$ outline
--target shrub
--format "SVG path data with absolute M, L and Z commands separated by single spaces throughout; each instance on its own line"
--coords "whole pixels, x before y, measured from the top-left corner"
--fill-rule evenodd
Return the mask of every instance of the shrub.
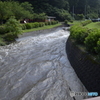
M 97 42 L 97 46 L 95 47 L 95 51 L 98 55 L 99 54 L 100 57 L 100 37 L 99 40 Z
M 4 41 L 2 37 L 0 37 L 0 46 L 5 46 L 6 44 Z
M 71 36 L 70 34 L 71 38 L 73 38 L 77 43 L 82 44 L 83 44 L 85 39 L 88 35 L 88 29 L 81 26 L 74 26 L 76 25 L 72 26 L 70 30 L 71 34 Z
M 77 14 L 76 16 L 76 20 L 82 20 L 84 17 L 84 15 L 82 14 Z
M 64 23 L 67 24 L 68 24 L 68 21 L 66 19 Z
M 32 24 L 28 23 L 25 23 L 26 30 L 27 29 L 31 29 L 32 28 Z
M 84 42 L 87 50 L 92 53 L 97 53 L 95 52 L 95 48 L 97 45 L 97 41 L 99 40 L 100 36 L 100 31 L 97 29 L 93 29 L 87 37 L 86 37 Z
M 29 23 L 31 27 L 31 28 L 35 28 L 35 27 L 34 23 Z
M 1 42 L 0 40 L 0 46 L 5 46 L 7 44 L 5 42 Z
M 21 34 L 22 30 L 20 23 L 20 22 L 15 19 L 15 17 L 12 17 L 6 22 L 5 27 L 6 32 L 11 32 L 15 34 Z
M 45 24 L 42 22 L 40 22 L 39 25 L 39 27 L 43 27 Z
M 48 25 L 48 22 L 45 22 L 45 25 Z
M 51 22 L 48 22 L 48 25 L 51 25 Z
M 5 34 L 4 38 L 6 39 L 4 40 L 11 42 L 15 41 L 16 38 L 18 38 L 17 34 L 11 32 L 6 34 Z
M 37 22 L 34 23 L 34 28 L 38 28 L 39 27 L 39 23 Z
M 6 22 L 5 27 L 6 32 L 10 32 L 5 35 L 5 40 L 10 41 L 16 40 L 14 39 L 18 37 L 18 34 L 21 34 L 22 30 L 20 23 L 20 22 L 15 19 L 15 17 L 12 17 Z
M 1 26 L 0 29 L 0 34 L 5 34 L 6 33 L 5 26 Z
M 26 29 L 26 25 L 25 24 L 21 24 L 22 30 L 25 30 Z
M 51 25 L 54 25 L 56 23 L 53 21 L 51 21 Z
M 56 20 L 57 24 L 59 23 L 58 19 L 57 22 Z

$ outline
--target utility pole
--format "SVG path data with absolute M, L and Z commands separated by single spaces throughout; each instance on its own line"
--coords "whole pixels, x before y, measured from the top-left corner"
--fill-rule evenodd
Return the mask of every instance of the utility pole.
M 85 20 L 86 18 L 86 4 L 85 6 Z
M 74 5 L 73 7 L 73 21 L 74 19 Z

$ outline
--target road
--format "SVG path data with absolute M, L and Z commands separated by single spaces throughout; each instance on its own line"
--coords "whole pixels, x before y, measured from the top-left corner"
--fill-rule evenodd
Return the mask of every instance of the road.
M 64 31 L 62 28 L 58 28 L 57 30 L 51 33 L 48 33 L 44 35 L 33 36 L 35 37 L 30 36 L 26 38 L 19 38 L 18 43 L 7 45 L 9 46 L 0 47 L 0 100 L 76 100 L 81 100 L 84 98 L 81 96 L 73 98 L 70 95 L 70 91 L 82 92 L 86 91 L 86 90 L 78 78 L 68 60 L 65 48 L 67 39 L 69 37 L 69 33 L 68 31 Z

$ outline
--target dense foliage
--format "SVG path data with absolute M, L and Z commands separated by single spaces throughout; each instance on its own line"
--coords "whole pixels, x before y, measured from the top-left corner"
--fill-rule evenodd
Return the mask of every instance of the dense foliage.
M 49 22 L 39 22 L 29 23 L 23 24 L 21 25 L 23 30 L 28 29 L 41 27 L 48 25 L 54 25 L 58 23 L 58 21 L 53 21 Z
M 16 41 L 14 40 L 19 37 L 18 36 L 20 33 L 21 35 L 22 29 L 20 25 L 20 22 L 18 21 L 13 17 L 12 17 L 6 22 L 5 27 L 5 29 L 7 33 L 5 35 L 5 40 L 11 42 L 12 41 Z
M 100 37 L 100 30 L 96 29 L 94 29 L 89 33 L 88 37 L 86 37 L 84 42 L 86 47 L 88 51 L 92 53 L 96 53 L 95 50 L 95 49 L 97 45 L 97 43 Z M 97 49 L 97 51 L 98 51 L 98 50 Z
M 70 12 L 70 13 L 72 16 L 74 12 L 74 18 L 75 16 L 75 15 L 79 14 L 83 14 L 85 17 L 86 18 L 97 18 L 100 14 L 100 6 L 99 8 L 100 4 L 100 0 L 28 0 L 28 2 L 32 4 L 34 8 L 34 12 L 37 13 L 43 13 L 43 12 L 50 16 L 55 16 L 59 19 L 61 19 L 59 16 L 59 14 L 61 14 L 63 10 Z M 27 0 L 15 0 L 20 2 L 24 2 Z M 2 0 L 4 1 L 6 0 Z
M 100 55 L 100 30 L 98 29 L 89 29 L 84 27 L 84 25 L 80 24 L 77 25 L 73 25 L 70 29 L 71 34 L 70 35 L 71 38 L 75 40 L 74 41 L 78 44 L 84 45 L 85 46 L 87 51 L 91 53 L 99 55 L 98 54 Z M 87 22 L 88 25 L 90 22 L 91 21 L 86 21 L 84 22 L 82 23 L 86 23 Z
M 6 1 L 4 2 L 0 1 L 0 23 L 3 23 L 4 21 L 5 19 L 5 21 L 11 17 L 11 16 L 15 16 L 16 19 L 19 20 L 26 18 L 32 18 L 32 16 L 33 16 L 31 12 L 32 10 L 32 8 L 30 4 L 25 2 L 26 3 L 21 3 L 13 1 Z M 24 5 L 27 5 L 29 7 L 24 7 Z
M 73 38 L 77 43 L 82 44 L 83 44 L 85 39 L 88 35 L 88 31 L 90 31 L 88 29 L 78 25 L 77 26 L 73 25 L 75 26 L 72 26 L 70 30 L 71 34 L 71 38 Z
M 98 41 L 97 42 L 97 46 L 93 49 L 95 49 L 96 53 L 98 53 L 100 57 L 100 37 Z
M 16 16 L 17 19 L 26 18 L 34 18 L 32 17 L 36 18 L 37 15 L 42 13 L 46 13 L 45 14 L 50 16 L 54 16 L 59 20 L 63 21 L 67 19 L 68 20 L 72 19 L 72 16 L 74 20 L 75 19 L 79 20 L 85 18 L 89 18 L 93 19 L 94 18 L 98 18 L 100 15 L 100 7 L 99 9 L 100 4 L 100 0 L 91 0 L 93 1 L 89 0 L 28 0 L 28 2 L 25 0 L 21 0 L 9 1 L 3 0 L 1 1 L 0 2 L 0 19 L 2 20 L 6 20 L 4 19 L 10 18 L 8 17 L 12 15 Z M 30 14 L 34 14 L 34 16 L 32 15 Z M 17 1 L 19 2 L 14 2 Z M 5 2 L 2 2 L 3 1 Z

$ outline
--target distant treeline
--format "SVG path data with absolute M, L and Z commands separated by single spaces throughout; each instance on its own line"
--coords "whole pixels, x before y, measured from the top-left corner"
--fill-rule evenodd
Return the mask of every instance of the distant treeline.
M 83 17 L 89 19 L 89 18 L 93 19 L 94 18 L 98 18 L 100 15 L 100 7 L 99 9 L 100 4 L 100 0 L 27 0 L 29 1 L 23 0 L 17 0 L 13 1 L 9 0 L 11 1 L 2 0 L 1 2 L 0 0 L 0 21 L 1 19 L 0 23 L 3 20 L 5 20 L 9 18 L 9 16 L 15 16 L 18 20 L 20 19 L 29 18 L 31 19 L 40 18 L 44 19 L 46 15 L 51 16 L 55 16 L 57 20 L 63 21 L 67 19 L 68 20 L 74 19 L 72 18 L 78 19 L 79 16 L 80 18 L 80 14 L 82 19 Z M 78 14 L 78 18 L 77 16 Z
M 74 16 L 77 14 L 82 14 L 87 18 L 96 18 L 100 16 L 100 6 L 99 8 L 100 4 L 100 0 L 28 0 L 29 4 L 30 3 L 33 5 L 34 9 L 33 9 L 35 13 L 41 13 L 43 12 L 47 14 L 48 15 L 55 16 L 59 19 L 63 20 L 65 15 L 65 11 L 67 14 L 66 9 L 73 17 L 73 13 L 75 14 Z M 17 0 L 15 1 L 23 2 L 28 1 L 26 0 Z M 62 12 L 64 16 L 60 16 L 62 15 Z

